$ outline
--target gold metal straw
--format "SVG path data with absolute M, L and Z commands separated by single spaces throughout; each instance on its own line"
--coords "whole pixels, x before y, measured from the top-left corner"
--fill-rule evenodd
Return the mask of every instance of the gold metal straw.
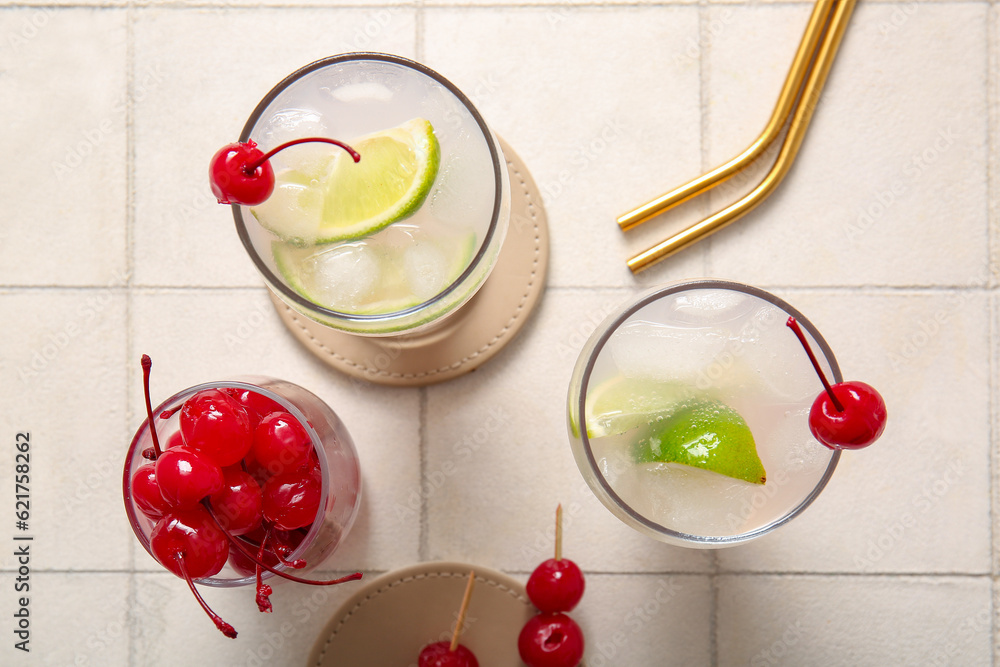
M 753 191 L 729 207 L 674 235 L 657 245 L 629 259 L 628 266 L 635 274 L 643 270 L 740 218 L 761 203 L 780 183 L 790 168 L 803 140 L 857 0 L 843 0 L 837 2 L 831 19 L 803 88 L 799 102 L 793 114 L 784 143 L 771 170 Z
M 779 135 L 791 112 L 804 80 L 809 71 L 809 66 L 829 18 L 836 0 L 817 0 L 771 116 L 759 137 L 740 154 L 728 162 L 674 190 L 651 201 L 619 217 L 617 221 L 621 228 L 626 231 L 694 197 L 723 182 L 758 158 Z

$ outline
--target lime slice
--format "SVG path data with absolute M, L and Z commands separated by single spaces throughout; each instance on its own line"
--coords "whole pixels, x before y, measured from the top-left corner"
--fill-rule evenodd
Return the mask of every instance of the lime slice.
M 650 379 L 635 379 L 619 376 L 602 383 L 589 392 L 586 403 L 586 420 L 588 437 L 593 438 L 619 434 L 634 428 L 652 423 L 669 415 L 686 400 L 691 399 L 692 391 L 688 386 L 679 383 L 658 381 Z
M 429 195 L 440 165 L 440 147 L 430 121 L 416 117 L 399 126 L 357 138 L 349 142 L 362 157 L 358 164 L 344 151 L 331 151 L 328 159 L 317 159 L 315 152 L 308 154 L 309 160 L 280 172 L 276 176 L 274 192 L 265 202 L 250 210 L 261 225 L 288 243 L 300 246 L 361 239 L 415 213 Z
M 320 243 L 359 238 L 369 235 L 416 212 L 429 194 L 440 165 L 440 147 L 430 121 L 418 117 L 396 127 L 356 139 L 351 142 L 362 158 L 356 165 L 347 153 L 338 153 L 329 173 L 320 231 Z
M 765 484 L 766 473 L 757 452 L 752 433 L 742 416 L 734 409 L 718 401 L 701 401 L 684 407 L 662 422 L 655 425 L 649 435 L 634 444 L 633 457 L 640 463 L 660 462 L 685 464 L 756 484 Z

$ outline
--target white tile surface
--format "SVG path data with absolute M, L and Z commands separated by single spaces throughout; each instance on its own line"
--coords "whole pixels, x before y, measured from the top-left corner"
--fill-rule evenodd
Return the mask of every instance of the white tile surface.
M 925 577 L 761 577 L 723 576 L 718 579 L 718 665 L 825 665 L 952 664 L 977 665 L 991 663 L 991 588 L 988 578 Z
M 137 546 L 121 511 L 119 466 L 132 431 L 142 420 L 139 354 L 154 356 L 153 399 L 209 379 L 256 372 L 285 378 L 315 391 L 343 417 L 358 447 L 366 489 L 359 521 L 327 568 L 377 573 L 423 560 L 447 558 L 503 569 L 522 580 L 553 548 L 552 510 L 561 501 L 566 511 L 564 551 L 587 572 L 588 593 L 574 615 L 586 631 L 589 666 L 989 664 L 996 648 L 997 501 L 1000 421 L 997 283 L 1000 11 L 986 2 L 860 2 L 798 162 L 776 195 L 736 226 L 634 278 L 623 265 L 627 257 L 713 210 L 721 198 L 697 202 L 624 235 L 613 218 L 728 158 L 756 136 L 768 116 L 811 8 L 804 2 L 618 3 L 446 0 L 431 3 L 250 1 L 28 2 L 0 9 L 0 101 L 9 158 L 0 169 L 0 385 L 1 497 L 13 496 L 13 438 L 22 429 L 32 433 L 32 655 L 0 649 L 0 664 L 81 665 L 301 664 L 324 622 L 351 590 L 277 587 L 274 615 L 256 613 L 250 590 L 207 590 L 206 597 L 242 634 L 234 643 L 217 635 L 180 580 L 165 572 Z M 552 238 L 549 288 L 536 315 L 508 350 L 468 377 L 420 390 L 383 388 L 347 380 L 313 358 L 282 328 L 235 234 L 230 213 L 211 201 L 204 172 L 211 154 L 236 136 L 259 98 L 285 75 L 323 55 L 363 48 L 416 57 L 459 84 L 527 164 L 543 192 Z M 709 274 L 773 288 L 813 320 L 831 344 L 847 377 L 869 381 L 885 393 L 891 418 L 884 440 L 868 451 L 847 454 L 820 500 L 789 526 L 755 543 L 720 552 L 685 551 L 648 540 L 621 524 L 588 491 L 569 452 L 565 423 L 566 384 L 582 344 L 603 316 L 645 285 Z M 59 181 L 53 165 L 91 136 L 94 149 Z M 0 587 L 12 586 L 16 563 L 8 548 L 0 558 Z
M 78 285 L 101 286 L 122 284 L 126 266 L 126 16 L 124 11 L 77 9 L 72 10 L 0 8 L 0 74 L 0 116 L 6 120 L 4 153 L 13 166 L 0 181 L 3 223 L 0 227 L 0 285 Z M 60 46 L 73 43 L 72 51 Z
M 784 184 L 762 206 L 712 239 L 709 272 L 760 284 L 799 285 L 806 274 L 814 285 L 984 285 L 987 279 L 986 163 L 987 131 L 985 107 L 986 57 L 985 4 L 921 5 L 898 31 L 887 34 L 880 27 L 897 8 L 894 4 L 859 4 L 800 153 Z M 710 90 L 707 144 L 713 165 L 733 157 L 758 135 L 770 113 L 808 15 L 808 7 L 748 7 L 715 8 L 715 13 L 732 12 L 734 21 L 711 43 L 710 54 Z M 762 41 L 776 45 L 772 52 L 758 48 Z
M 14 533 L 15 476 L 19 462 L 15 460 L 16 433 L 27 432 L 30 436 L 28 530 L 15 532 L 34 537 L 36 550 L 30 565 L 35 569 L 118 571 L 128 565 L 132 536 L 127 532 L 94 530 L 95 525 L 117 525 L 124 520 L 121 496 L 121 468 L 130 437 L 125 424 L 125 376 L 122 366 L 125 350 L 125 296 L 118 291 L 62 289 L 58 290 L 30 290 L 0 293 L 0 321 L 6 323 L 0 365 L 4 376 L 0 422 L 9 453 L 0 458 L 0 478 L 10 502 L 10 533 Z M 16 568 L 13 548 L 5 549 L 0 557 L 0 569 Z
M 616 228 L 615 217 L 661 193 L 674 182 L 696 175 L 700 168 L 698 59 L 688 56 L 689 43 L 698 39 L 698 10 L 688 7 L 628 8 L 558 8 L 492 9 L 481 11 L 435 9 L 425 11 L 424 60 L 466 90 L 495 132 L 504 137 L 528 164 L 541 191 L 549 221 L 552 244 L 549 284 L 555 286 L 634 285 L 624 262 L 630 253 L 641 251 L 657 238 L 641 227 L 627 237 Z M 700 248 L 647 276 L 643 280 L 673 279 L 703 271 Z M 611 173 L 619 186 L 603 187 Z M 635 63 L 628 67 L 609 67 L 614 61 Z M 601 44 L 601 48 L 580 48 L 580 44 Z

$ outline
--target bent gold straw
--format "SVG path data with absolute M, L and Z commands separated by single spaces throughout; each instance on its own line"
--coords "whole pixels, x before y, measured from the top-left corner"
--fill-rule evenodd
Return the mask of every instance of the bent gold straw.
M 706 236 L 717 231 L 746 214 L 758 205 L 780 184 L 795 158 L 816 107 L 831 66 L 842 39 L 856 0 L 844 0 L 837 4 L 794 113 L 781 150 L 771 170 L 753 191 L 729 207 L 674 235 L 657 245 L 629 259 L 627 264 L 633 273 L 638 273 L 659 261 L 685 248 Z
M 804 80 L 809 71 L 809 66 L 829 18 L 836 0 L 817 0 L 771 116 L 759 137 L 740 154 L 728 162 L 676 189 L 649 202 L 619 217 L 617 221 L 622 230 L 626 231 L 674 207 L 723 182 L 758 158 L 779 135 L 791 112 Z

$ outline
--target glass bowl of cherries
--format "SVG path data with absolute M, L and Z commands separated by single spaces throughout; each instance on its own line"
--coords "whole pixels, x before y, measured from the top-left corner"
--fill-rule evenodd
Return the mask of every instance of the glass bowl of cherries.
M 294 383 L 266 377 L 251 376 L 202 384 L 183 390 L 153 409 L 149 397 L 149 356 L 142 357 L 147 418 L 135 434 L 127 454 L 123 473 L 123 493 L 127 517 L 139 542 L 158 563 L 185 580 L 208 615 L 225 635 L 235 637 L 236 631 L 208 608 L 193 584 L 217 587 L 256 586 L 256 602 L 261 612 L 271 611 L 269 578 L 281 578 L 307 584 L 329 585 L 360 578 L 360 572 L 329 581 L 311 575 L 338 548 L 357 516 L 361 494 L 360 468 L 353 441 L 339 417 L 318 397 Z

